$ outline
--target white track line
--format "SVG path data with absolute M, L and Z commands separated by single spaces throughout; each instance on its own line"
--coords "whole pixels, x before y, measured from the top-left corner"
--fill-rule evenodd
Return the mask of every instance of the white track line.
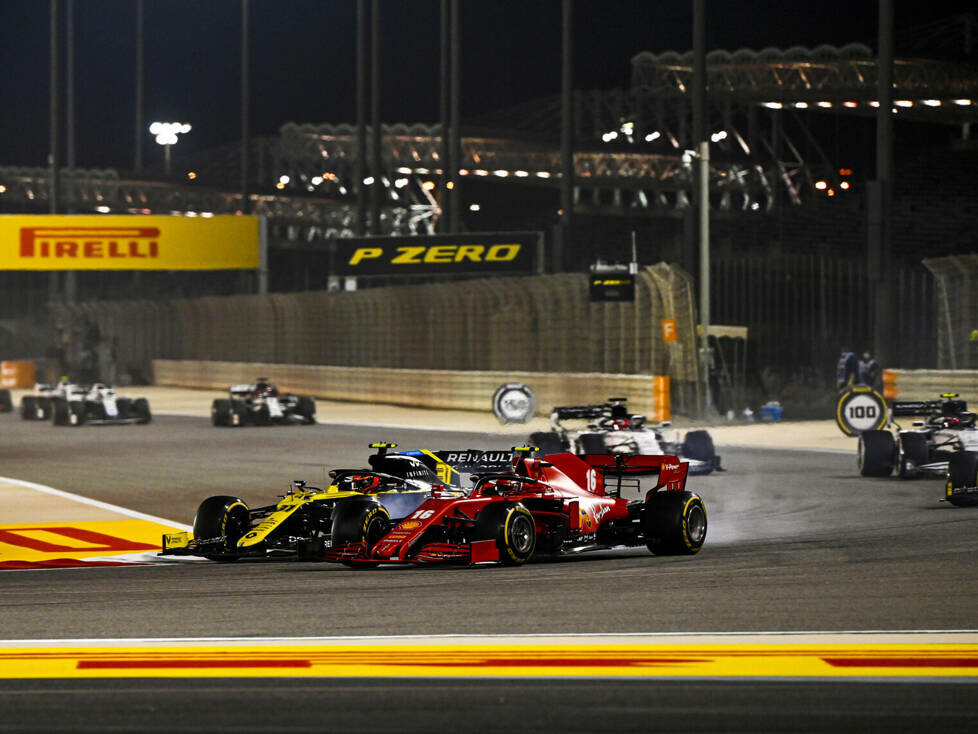
M 77 644 L 114 646 L 135 643 L 169 644 L 174 643 L 208 644 L 213 643 L 259 643 L 263 645 L 314 643 L 331 643 L 347 641 L 394 642 L 407 642 L 428 640 L 469 642 L 476 643 L 480 640 L 533 639 L 546 640 L 628 638 L 647 638 L 668 640 L 679 638 L 728 638 L 732 640 L 755 637 L 774 638 L 791 638 L 816 637 L 821 639 L 854 636 L 864 638 L 870 636 L 905 637 L 944 635 L 963 635 L 978 636 L 978 629 L 924 630 L 847 630 L 835 631 L 823 630 L 801 631 L 681 632 L 550 633 L 501 633 L 472 635 L 460 634 L 366 635 L 271 637 L 249 636 L 98 638 L 0 639 L 0 646 L 16 647 L 34 645 L 72 646 Z
M 190 526 L 168 520 L 122 507 L 53 488 L 48 486 L 13 478 L 0 476 L 0 482 L 6 482 L 36 491 L 107 510 L 133 518 L 147 521 L 187 531 L 193 530 Z

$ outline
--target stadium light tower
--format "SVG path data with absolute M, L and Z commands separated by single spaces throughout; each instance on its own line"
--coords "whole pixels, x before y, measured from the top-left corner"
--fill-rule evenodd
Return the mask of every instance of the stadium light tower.
M 191 131 L 192 127 L 189 123 L 171 122 L 153 122 L 149 128 L 150 133 L 155 136 L 155 141 L 164 147 L 165 171 L 166 176 L 169 177 L 171 170 L 171 147 L 178 142 L 178 135 L 187 133 Z

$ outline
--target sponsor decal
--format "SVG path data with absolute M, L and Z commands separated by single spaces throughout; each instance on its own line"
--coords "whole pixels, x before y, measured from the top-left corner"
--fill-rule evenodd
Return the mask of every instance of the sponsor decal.
M 338 275 L 405 275 L 474 272 L 531 272 L 536 264 L 536 255 L 541 235 L 535 232 L 514 232 L 458 235 L 440 235 L 397 237 L 343 238 L 331 245 L 336 249 L 335 270 Z
M 253 269 L 259 267 L 259 218 L 238 216 L 194 217 L 109 215 L 0 215 L 0 270 L 174 270 Z
M 407 520 L 399 524 L 397 529 L 407 531 L 415 529 L 421 526 L 422 523 L 416 520 Z

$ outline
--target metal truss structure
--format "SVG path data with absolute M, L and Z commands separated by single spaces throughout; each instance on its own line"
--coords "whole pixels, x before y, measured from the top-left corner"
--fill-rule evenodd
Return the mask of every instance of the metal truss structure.
M 60 171 L 59 198 L 61 211 L 113 214 L 170 214 L 207 217 L 217 214 L 237 214 L 243 211 L 241 194 L 193 185 L 121 178 L 113 169 L 64 169 Z M 271 236 L 279 243 L 310 241 L 325 238 L 354 236 L 356 209 L 355 201 L 347 201 L 319 196 L 300 196 L 284 193 L 279 195 L 256 194 L 250 196 L 250 213 L 268 216 Z M 18 211 L 47 212 L 50 200 L 50 170 L 46 168 L 0 167 L 0 210 L 14 207 Z M 386 233 L 419 233 L 413 228 L 420 226 L 428 233 L 435 208 L 431 205 L 417 206 L 405 203 L 385 206 L 382 212 L 382 223 Z
M 782 203 L 801 204 L 813 193 L 815 179 L 831 179 L 837 172 L 809 127 L 813 114 L 873 115 L 876 111 L 877 62 L 868 46 L 716 51 L 707 55 L 708 107 L 707 131 L 711 138 L 711 204 L 716 211 L 771 210 Z M 284 124 L 277 139 L 252 139 L 256 191 L 266 192 L 251 197 L 250 211 L 270 216 L 273 235 L 281 242 L 354 235 L 358 198 L 374 186 L 384 187 L 380 234 L 432 233 L 441 209 L 432 191 L 443 172 L 441 157 L 442 131 L 439 125 L 383 125 L 381 176 L 356 181 L 357 130 L 353 125 L 300 125 Z M 629 89 L 576 93 L 573 106 L 575 207 L 582 212 L 635 215 L 674 216 L 691 206 L 693 183 L 691 86 L 693 71 L 693 53 L 641 53 L 632 58 L 633 82 Z M 134 213 L 231 213 L 243 210 L 240 194 L 233 193 L 241 153 L 235 145 L 195 157 L 192 168 L 202 172 L 196 181 L 179 184 L 122 179 L 113 171 L 64 171 L 60 179 L 63 208 L 79 211 Z M 555 96 L 472 119 L 463 126 L 461 176 L 496 181 L 558 187 L 562 176 L 559 148 L 560 98 Z M 978 120 L 978 70 L 962 63 L 898 58 L 894 70 L 894 111 L 900 118 L 962 125 Z M 48 169 L 0 168 L 1 199 L 43 211 L 48 197 Z

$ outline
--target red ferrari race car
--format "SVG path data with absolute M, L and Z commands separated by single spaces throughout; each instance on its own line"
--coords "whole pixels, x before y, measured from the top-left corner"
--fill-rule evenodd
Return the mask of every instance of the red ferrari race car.
M 357 498 L 343 504 L 334 518 L 332 544 L 325 558 L 354 567 L 370 567 L 385 563 L 482 563 L 523 564 L 537 553 L 558 554 L 645 544 L 653 554 L 696 554 L 704 543 L 708 520 L 702 498 L 684 489 L 689 465 L 670 455 L 553 454 L 538 458 L 533 447 L 515 447 L 511 471 L 480 474 L 467 497 L 437 493 L 400 521 L 393 522 L 374 497 Z M 641 499 L 630 500 L 622 497 L 622 489 L 638 490 L 639 476 L 658 474 L 658 483 Z

